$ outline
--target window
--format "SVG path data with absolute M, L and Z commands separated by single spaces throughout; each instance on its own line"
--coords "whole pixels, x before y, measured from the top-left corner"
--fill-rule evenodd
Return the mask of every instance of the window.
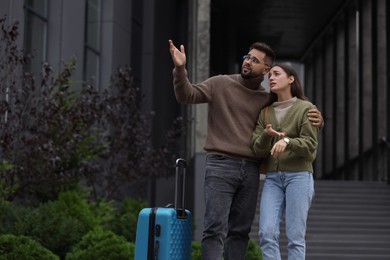
M 90 82 L 96 86 L 99 86 L 100 68 L 100 54 L 101 56 L 100 48 L 101 16 L 101 0 L 86 0 L 86 11 L 85 36 L 84 59 L 84 79 L 88 82 Z
M 47 33 L 47 29 L 48 19 L 47 12 L 48 0 L 25 0 L 25 17 L 26 15 L 25 24 L 25 31 L 24 44 L 26 53 L 31 54 L 33 57 L 31 61 L 25 68 L 35 74 L 39 73 L 42 67 L 42 63 L 46 60 L 46 51 Z

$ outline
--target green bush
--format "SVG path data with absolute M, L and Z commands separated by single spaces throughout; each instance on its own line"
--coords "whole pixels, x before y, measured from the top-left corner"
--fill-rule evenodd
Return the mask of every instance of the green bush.
M 29 224 L 30 230 L 26 231 L 27 234 L 44 245 L 51 250 L 61 256 L 62 256 L 68 252 L 73 244 L 77 243 L 88 230 L 78 219 L 65 214 L 57 214 L 56 210 L 48 205 L 44 205 L 30 218 L 31 222 Z M 46 215 L 42 215 L 43 211 Z
M 4 235 L 0 235 L 0 260 L 11 259 L 15 259 L 32 260 L 36 259 L 45 260 L 59 260 L 60 258 L 52 253 L 52 252 L 45 248 L 40 244 L 30 238 L 23 236 L 17 236 L 9 234 Z
M 58 200 L 45 203 L 36 208 L 32 209 L 25 216 L 21 216 L 20 224 L 16 223 L 15 227 L 16 229 L 15 233 L 26 235 L 34 239 L 53 252 L 63 258 L 71 247 L 80 241 L 82 237 L 100 223 L 99 219 L 91 209 L 87 199 L 80 192 L 72 191 L 60 193 Z
M 192 245 L 191 260 L 201 260 L 201 243 L 198 241 L 192 241 Z
M 90 201 L 90 207 L 93 212 L 94 216 L 99 220 L 100 224 L 105 225 L 107 224 L 105 223 L 111 223 L 115 217 L 117 209 L 114 206 L 114 201 L 103 199 L 99 199 L 95 201 Z
M 25 235 L 34 239 L 59 256 L 64 257 L 74 245 L 80 241 L 84 235 L 94 228 L 99 226 L 110 230 L 117 235 L 122 236 L 130 242 L 134 242 L 139 211 L 148 205 L 146 201 L 129 198 L 124 199 L 115 209 L 111 201 L 101 200 L 95 202 L 91 202 L 87 200 L 88 193 L 80 191 L 68 191 L 60 193 L 58 200 L 46 202 L 35 208 L 30 208 L 11 203 L 0 208 L 0 233 L 7 233 L 17 235 Z
M 72 251 L 66 254 L 65 260 L 88 260 L 92 259 L 97 260 L 105 260 L 109 259 L 124 260 L 134 259 L 134 243 L 127 242 L 125 238 L 121 236 L 119 236 L 108 230 L 104 230 L 101 228 L 95 228 L 83 237 L 82 241 L 73 247 Z
M 136 226 L 137 226 L 138 216 L 139 213 L 142 208 L 147 207 L 147 201 L 142 200 L 138 200 L 130 198 L 125 198 L 121 203 L 118 208 L 113 219 L 109 225 L 109 229 L 115 233 L 124 237 L 131 242 L 135 242 Z
M 260 249 L 256 241 L 254 240 L 249 240 L 247 252 L 245 259 L 248 260 L 261 260 L 262 258 L 262 254 Z
M 9 203 L 0 208 L 0 234 L 6 234 L 23 235 L 27 229 L 26 216 L 31 212 L 31 208 L 24 207 L 15 203 Z
M 100 224 L 100 219 L 95 214 L 91 208 L 91 203 L 87 200 L 88 192 L 79 190 L 72 191 L 68 191 L 60 193 L 58 199 L 53 202 L 53 207 L 59 211 L 61 211 L 79 220 L 85 227 L 91 228 L 99 224 Z

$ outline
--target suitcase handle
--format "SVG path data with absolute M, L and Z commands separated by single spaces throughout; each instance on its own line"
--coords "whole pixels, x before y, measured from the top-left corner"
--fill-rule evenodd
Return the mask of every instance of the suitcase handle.
M 175 208 L 177 212 L 177 217 L 180 218 L 186 218 L 185 205 L 185 185 L 186 169 L 187 165 L 186 160 L 182 158 L 178 158 L 176 161 L 176 173 L 175 194 Z M 179 187 L 181 187 L 181 199 L 179 202 Z

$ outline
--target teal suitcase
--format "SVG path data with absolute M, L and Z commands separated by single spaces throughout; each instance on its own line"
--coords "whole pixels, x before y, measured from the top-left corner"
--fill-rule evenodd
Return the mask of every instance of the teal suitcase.
M 184 207 L 185 182 L 186 166 L 186 161 L 180 158 L 176 160 L 175 204 L 173 206 L 161 207 L 145 208 L 140 211 L 137 224 L 135 251 L 135 260 L 191 260 L 192 227 L 192 215 L 190 211 Z M 178 201 L 179 193 L 178 187 L 182 186 L 181 195 L 181 202 Z M 179 185 L 179 180 L 181 180 L 181 185 Z

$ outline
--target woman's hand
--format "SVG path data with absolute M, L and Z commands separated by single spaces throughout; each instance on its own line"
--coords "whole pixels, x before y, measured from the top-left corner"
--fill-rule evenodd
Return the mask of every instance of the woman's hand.
M 284 137 L 285 135 L 285 133 L 283 132 L 279 132 L 275 130 L 272 128 L 272 124 L 268 124 L 265 129 L 266 130 L 264 130 L 267 135 L 277 137 Z
M 284 152 L 287 146 L 287 143 L 282 139 L 280 140 L 274 144 L 274 145 L 271 150 L 271 157 L 272 155 L 275 159 L 276 158 L 283 152 Z

